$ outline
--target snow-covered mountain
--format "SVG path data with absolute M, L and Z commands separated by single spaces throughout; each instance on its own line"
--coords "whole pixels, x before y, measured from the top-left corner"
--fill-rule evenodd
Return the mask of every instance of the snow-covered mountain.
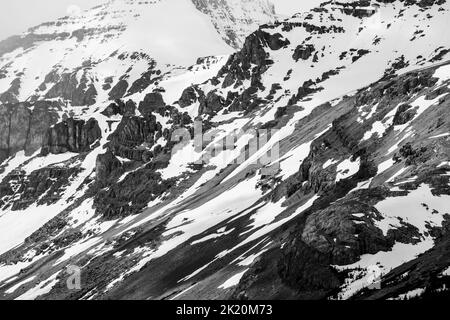
M 450 3 L 444 0 L 391 0 L 331 1 L 282 21 L 275 21 L 272 7 L 264 1 L 181 1 L 175 10 L 171 0 L 149 3 L 116 1 L 83 13 L 83 17 L 65 19 L 30 30 L 27 35 L 0 43 L 1 56 L 0 81 L 3 105 L 0 111 L 1 142 L 0 197 L 0 291 L 6 299 L 183 299 L 187 298 L 304 299 L 396 298 L 448 295 L 450 255 L 449 221 L 450 119 L 450 40 L 443 31 L 450 26 Z M 196 20 L 194 36 L 191 29 L 181 30 L 161 15 L 180 10 L 182 19 Z M 66 281 L 76 267 L 81 271 L 81 288 L 69 289 Z M 199 119 L 202 123 L 202 141 L 197 141 Z M 78 32 L 89 20 L 95 27 Z M 263 25 L 250 34 L 255 22 Z M 188 136 L 180 143 L 178 132 Z
M 274 21 L 275 15 L 273 8 L 265 1 L 228 0 L 224 1 L 159 0 L 149 1 L 124 0 L 112 0 L 104 4 L 76 15 L 65 17 L 53 22 L 45 23 L 29 30 L 25 34 L 2 41 L 0 45 L 1 71 L 0 89 L 2 102 L 26 101 L 32 99 L 57 97 L 58 93 L 48 91 L 66 75 L 74 78 L 74 85 L 86 86 L 91 96 L 87 101 L 74 101 L 80 104 L 101 99 L 106 92 L 101 88 L 106 84 L 114 85 L 119 81 L 119 77 L 125 78 L 131 86 L 143 72 L 157 69 L 163 72 L 167 71 L 167 65 L 190 66 L 200 57 L 229 54 L 234 50 L 228 44 L 237 48 L 246 36 L 263 23 Z

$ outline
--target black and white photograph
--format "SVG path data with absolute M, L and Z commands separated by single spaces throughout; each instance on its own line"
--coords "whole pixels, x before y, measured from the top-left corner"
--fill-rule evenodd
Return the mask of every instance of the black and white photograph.
M 205 318 L 234 315 L 263 317 L 282 313 L 277 301 L 298 309 L 302 302 L 319 301 L 336 305 L 361 301 L 450 301 L 450 0 L 2 0 L 0 4 L 0 300 L 10 303 L 14 300 L 120 300 L 147 301 L 145 306 L 167 301 L 167 314 Z

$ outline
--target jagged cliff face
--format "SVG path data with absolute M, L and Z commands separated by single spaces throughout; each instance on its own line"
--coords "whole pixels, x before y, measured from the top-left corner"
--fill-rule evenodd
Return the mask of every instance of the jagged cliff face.
M 49 124 L 58 123 L 44 131 L 40 149 L 26 152 L 27 138 L 19 137 L 5 148 L 1 177 L 0 290 L 4 298 L 83 299 L 128 298 L 150 299 L 215 298 L 257 299 L 276 298 L 316 299 L 331 298 L 399 298 L 416 293 L 426 296 L 446 296 L 449 279 L 449 146 L 450 40 L 440 32 L 449 26 L 450 4 L 446 1 L 352 1 L 330 2 L 281 22 L 264 25 L 247 37 L 240 50 L 230 55 L 202 58 L 190 67 L 163 67 L 152 54 L 118 53 L 101 68 L 92 60 L 78 75 L 47 76 L 48 83 L 65 80 L 47 95 L 35 95 L 34 100 L 43 102 L 65 96 L 51 109 L 57 117 L 46 116 Z M 66 284 L 68 265 L 81 266 L 81 289 L 68 291 Z M 194 138 L 195 120 L 202 120 L 205 136 L 199 148 Z M 189 138 L 182 143 L 172 134 L 183 128 Z M 100 92 L 99 86 L 83 79 L 93 72 L 102 84 Z M 231 137 L 233 143 L 230 149 L 217 148 L 218 143 Z M 114 70 L 113 78 L 100 78 L 99 70 Z M 139 62 L 149 67 L 139 73 L 132 70 Z M 39 109 L 29 103 L 23 117 Z M 215 5 L 220 2 L 196 2 L 197 6 Z M 272 129 L 271 134 L 248 129 Z M 258 138 L 258 151 L 249 147 Z M 15 87 L 6 97 L 18 96 Z M 278 150 L 267 161 L 266 152 Z M 16 123 L 7 115 L 4 123 Z

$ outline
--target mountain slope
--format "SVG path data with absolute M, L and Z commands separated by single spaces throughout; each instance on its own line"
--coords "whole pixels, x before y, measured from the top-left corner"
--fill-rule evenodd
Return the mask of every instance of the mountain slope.
M 201 2 L 204 13 L 197 10 L 198 2 L 194 3 L 188 0 L 176 1 L 172 0 L 154 1 L 112 0 L 104 4 L 76 15 L 67 17 L 32 28 L 23 35 L 9 38 L 0 43 L 1 69 L 0 83 L 1 101 L 5 103 L 40 98 L 54 98 L 61 97 L 50 89 L 65 75 L 72 77 L 73 86 L 79 87 L 84 86 L 93 92 L 78 94 L 90 97 L 84 101 L 74 101 L 74 97 L 61 96 L 75 105 L 81 105 L 94 99 L 100 100 L 110 90 L 102 90 L 105 84 L 114 85 L 119 81 L 118 76 L 127 77 L 130 86 L 143 73 L 155 69 L 165 72 L 168 68 L 167 64 L 178 66 L 188 66 L 194 64 L 197 58 L 212 55 L 224 55 L 233 51 L 224 41 L 235 44 L 241 42 L 245 35 L 253 31 L 261 23 L 273 21 L 276 14 L 265 1 L 233 1 L 234 10 L 229 10 L 230 6 L 226 0 L 219 6 L 212 1 Z M 238 19 L 245 20 L 246 23 L 233 24 Z
M 440 1 L 353 1 L 330 2 L 281 22 L 264 25 L 247 37 L 240 50 L 230 56 L 199 59 L 193 67 L 168 69 L 151 82 L 145 74 L 136 77 L 134 89 L 119 90 L 122 94 L 75 106 L 37 98 L 27 104 L 8 104 L 10 125 L 28 113 L 48 120 L 37 131 L 47 132 L 37 153 L 21 151 L 14 155 L 9 144 L 1 177 L 1 235 L 0 290 L 5 298 L 81 299 L 284 298 L 308 299 L 397 298 L 419 288 L 431 295 L 448 294 L 440 287 L 448 281 L 448 266 L 449 168 L 449 39 L 439 31 L 448 27 L 450 4 Z M 67 290 L 67 268 L 74 265 L 81 268 L 81 290 Z M 119 78 L 129 63 L 127 55 L 122 64 L 111 64 Z M 197 141 L 195 120 L 202 120 L 203 141 Z M 33 144 L 19 134 L 17 151 Z M 383 290 L 369 291 L 370 287 L 381 283 Z M 220 142 L 231 141 L 225 150 Z M 179 144 L 180 133 L 188 137 Z

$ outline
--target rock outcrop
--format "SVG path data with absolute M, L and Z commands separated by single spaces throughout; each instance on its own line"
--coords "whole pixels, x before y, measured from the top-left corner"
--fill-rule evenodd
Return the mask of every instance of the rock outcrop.
M 315 47 L 312 45 L 300 45 L 299 47 L 298 45 L 294 52 L 293 57 L 294 60 L 297 61 L 300 59 L 304 60 L 308 60 L 312 55 L 315 51 Z
M 323 210 L 316 212 L 308 217 L 301 235 L 301 239 L 309 246 L 330 257 L 329 264 L 340 265 L 344 265 L 351 264 L 357 261 L 360 256 L 364 254 L 374 254 L 380 251 L 388 251 L 392 246 L 394 241 L 383 236 L 382 231 L 375 226 L 374 221 L 381 218 L 380 214 L 372 207 L 365 202 L 349 201 L 348 202 L 340 203 L 333 205 Z M 382 189 L 376 196 L 382 196 Z
M 111 90 L 110 89 L 109 96 L 110 100 L 115 100 L 120 99 L 126 94 L 128 87 L 129 86 L 127 81 L 124 79 L 122 79 L 118 81 Z
M 191 86 L 182 91 L 182 95 L 179 100 L 178 103 L 182 109 L 192 105 L 200 99 L 205 97 L 204 93 L 196 86 Z
M 136 109 L 136 105 L 133 100 L 129 100 L 125 103 L 121 100 L 119 99 L 114 102 L 108 105 L 102 113 L 104 115 L 107 117 L 111 117 L 116 115 L 129 116 L 134 116 L 135 114 Z
M 95 104 L 97 95 L 97 91 L 94 85 L 90 81 L 86 73 L 84 73 L 79 82 L 78 80 L 76 72 L 70 74 L 66 73 L 62 74 L 61 77 L 57 76 L 57 81 L 55 85 L 49 89 L 49 91 L 45 94 L 45 98 L 48 99 L 62 98 L 66 100 L 71 101 L 72 106 L 89 106 Z
M 393 125 L 403 125 L 407 123 L 411 120 L 413 119 L 416 114 L 416 110 L 410 108 L 413 106 L 405 104 L 400 106 L 399 107 L 394 117 L 393 121 Z
M 157 140 L 163 135 L 161 124 L 156 121 L 156 117 L 150 114 L 147 118 L 132 116 L 134 117 L 124 117 L 113 134 L 109 137 L 110 141 L 109 147 L 113 154 L 125 158 L 136 161 L 144 161 L 146 162 L 153 157 L 152 148 Z
M 1 184 L 0 189 L 13 187 L 8 193 L 2 190 L 2 194 L 6 194 L 13 197 L 16 191 L 20 196 L 14 199 L 11 209 L 13 211 L 26 209 L 35 203 L 39 205 L 49 205 L 58 202 L 64 194 L 66 188 L 70 183 L 82 170 L 76 167 L 47 167 L 36 170 L 26 177 L 21 172 L 11 175 Z M 19 187 L 15 189 L 14 185 Z
M 223 86 L 225 88 L 229 87 L 237 82 L 241 82 L 247 79 L 253 79 L 252 84 L 253 86 L 257 80 L 258 81 L 261 75 L 274 62 L 267 58 L 266 48 L 273 50 L 278 50 L 290 44 L 289 40 L 283 38 L 281 34 L 270 34 L 260 29 L 248 36 L 241 50 L 231 56 L 226 64 L 219 72 L 219 77 L 225 75 Z M 256 68 L 252 68 L 252 65 L 256 65 Z
M 167 165 L 167 163 L 153 162 L 148 164 L 143 168 L 130 173 L 120 182 L 112 185 L 108 188 L 102 190 L 96 195 L 94 203 L 97 213 L 108 219 L 114 219 L 120 217 L 124 217 L 139 213 L 143 208 L 147 207 L 150 202 L 156 199 L 165 193 L 174 185 L 174 181 L 170 180 L 163 180 L 160 175 L 155 171 Z M 118 164 L 108 154 L 107 157 L 113 160 L 108 165 L 113 167 Z M 99 170 L 102 178 L 105 171 Z
M 97 181 L 102 182 L 107 182 L 110 178 L 113 173 L 119 171 L 122 167 L 122 163 L 114 156 L 112 152 L 108 150 L 105 154 L 99 155 L 96 160 L 96 165 L 95 169 Z
M 192 0 L 192 2 L 198 10 L 205 14 L 210 16 L 217 31 L 222 34 L 222 38 L 227 44 L 236 49 L 241 48 L 246 36 L 260 25 L 272 21 L 276 18 L 275 8 L 271 2 L 263 0 L 261 1 L 247 1 L 231 2 L 219 0 Z M 253 15 L 252 12 L 258 12 L 258 15 Z
M 152 112 L 155 113 L 160 113 L 160 109 L 164 109 L 166 105 L 160 92 L 153 92 L 148 94 L 147 94 L 144 99 L 139 105 L 138 109 L 141 114 L 145 117 L 149 117 Z

